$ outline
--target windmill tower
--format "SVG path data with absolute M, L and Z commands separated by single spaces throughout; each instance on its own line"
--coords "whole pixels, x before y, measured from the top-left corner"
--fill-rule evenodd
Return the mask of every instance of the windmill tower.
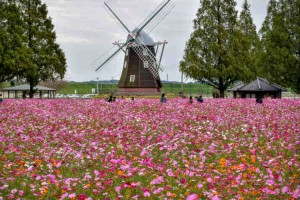
M 117 20 L 128 33 L 127 40 L 123 43 L 116 42 L 113 44 L 118 46 L 118 49 L 101 64 L 96 70 L 97 71 L 100 69 L 116 56 L 119 52 L 123 51 L 125 54 L 123 68 L 118 87 L 118 94 L 140 94 L 159 93 L 161 92 L 162 84 L 158 73 L 163 69 L 161 62 L 165 46 L 168 42 L 156 42 L 147 34 L 156 27 L 166 15 L 170 12 L 174 5 L 169 2 L 172 0 L 165 0 L 136 28 L 134 30 L 130 31 L 117 14 L 112 8 L 114 5 L 110 5 L 106 2 L 103 3 L 109 11 Z M 159 59 L 157 58 L 160 45 L 162 48 Z M 121 10 L 117 8 L 116 10 Z

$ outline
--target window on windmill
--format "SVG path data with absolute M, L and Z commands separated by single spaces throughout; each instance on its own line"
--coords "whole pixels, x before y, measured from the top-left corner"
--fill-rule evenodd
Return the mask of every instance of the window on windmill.
M 130 75 L 130 82 L 135 82 L 135 75 Z
M 128 67 L 127 66 L 127 59 L 124 63 L 124 68 Z
M 143 54 L 144 56 L 148 56 L 148 52 L 147 49 L 143 49 Z
M 149 68 L 149 62 L 148 61 L 144 61 L 143 65 L 144 63 L 144 68 Z

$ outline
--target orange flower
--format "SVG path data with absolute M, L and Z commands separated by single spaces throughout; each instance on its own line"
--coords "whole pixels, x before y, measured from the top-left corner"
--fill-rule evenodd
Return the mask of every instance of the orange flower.
M 118 176 L 122 176 L 123 175 L 123 171 L 120 170 L 117 172 Z
M 242 158 L 242 162 L 245 163 L 247 162 L 245 158 Z
M 226 165 L 226 159 L 225 158 L 221 158 L 219 162 L 219 164 L 222 166 L 220 167 L 225 167 Z
M 251 157 L 251 162 L 254 163 L 256 162 L 255 156 L 253 154 Z

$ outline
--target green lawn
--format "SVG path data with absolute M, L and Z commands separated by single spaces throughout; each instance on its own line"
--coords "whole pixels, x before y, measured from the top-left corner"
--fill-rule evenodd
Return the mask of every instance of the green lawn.
M 69 82 L 64 89 L 63 89 L 57 92 L 63 94 L 74 94 L 76 89 L 77 94 L 91 94 L 93 88 L 96 89 L 98 84 L 94 83 L 87 83 Z M 183 85 L 183 91 L 185 95 L 189 96 L 190 94 L 195 96 L 196 95 L 202 94 L 205 96 L 209 96 L 212 94 L 212 90 L 211 86 L 206 85 L 197 83 L 189 83 Z M 163 86 L 162 91 L 168 94 L 178 94 L 182 89 L 182 87 L 180 83 L 164 83 Z M 99 93 L 102 94 L 109 94 L 117 91 L 117 84 L 109 84 L 107 83 L 103 84 L 99 83 L 98 88 L 99 86 Z

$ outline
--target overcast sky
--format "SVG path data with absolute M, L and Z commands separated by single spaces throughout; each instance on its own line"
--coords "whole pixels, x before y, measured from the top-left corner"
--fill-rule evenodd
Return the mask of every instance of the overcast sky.
M 87 81 L 99 79 L 104 80 L 119 79 L 122 71 L 124 53 L 121 53 L 99 71 L 95 72 L 98 64 L 105 60 L 106 57 L 118 48 L 111 44 L 117 41 L 125 41 L 127 36 L 126 32 L 108 13 L 104 7 L 104 0 L 41 0 L 48 5 L 49 14 L 53 21 L 57 36 L 57 40 L 66 55 L 68 67 L 66 76 L 66 80 L 73 81 Z M 162 80 L 176 81 L 180 81 L 181 77 L 179 70 L 179 63 L 182 59 L 186 41 L 188 40 L 193 30 L 193 23 L 199 4 L 200 0 L 171 0 L 175 6 L 171 12 L 150 34 L 154 41 L 168 41 L 162 61 L 165 70 L 159 74 Z M 121 17 L 131 29 L 141 23 L 163 0 L 113 0 L 120 6 L 127 16 Z M 260 28 L 266 14 L 268 0 L 247 0 L 251 7 L 252 16 L 258 30 Z M 237 9 L 240 10 L 244 0 L 236 0 L 237 4 Z M 109 50 L 108 54 L 102 55 Z

